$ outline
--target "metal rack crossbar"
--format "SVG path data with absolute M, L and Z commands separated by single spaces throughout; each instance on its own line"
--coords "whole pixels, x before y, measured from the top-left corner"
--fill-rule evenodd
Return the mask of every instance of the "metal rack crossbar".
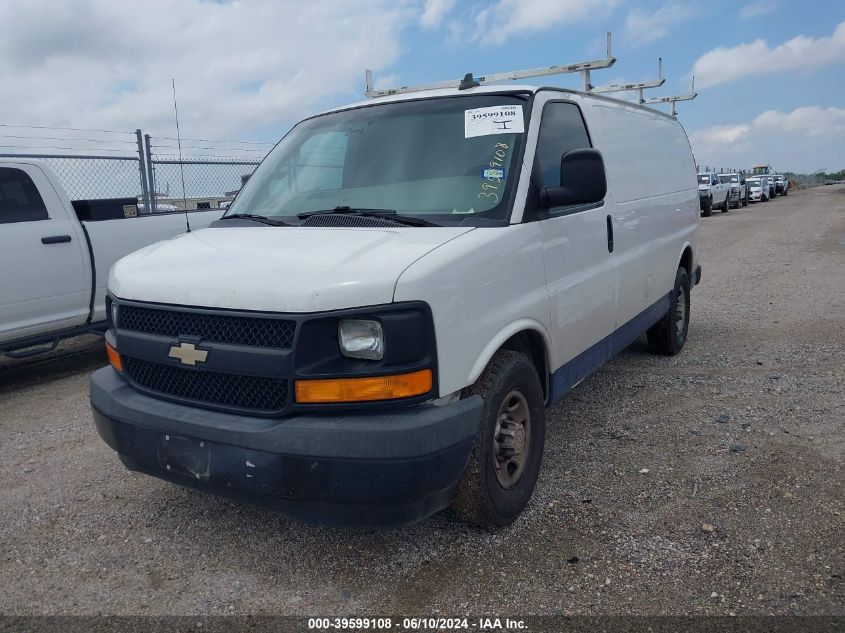
M 614 92 L 639 91 L 639 104 L 644 103 L 644 90 L 647 89 L 659 87 L 665 84 L 665 79 L 663 75 L 663 65 L 662 58 L 658 58 L 658 79 L 638 83 L 618 84 L 611 84 L 595 87 L 589 91 L 593 93 L 609 93 Z
M 682 101 L 690 101 L 696 98 L 699 95 L 695 92 L 694 83 L 694 76 L 692 80 L 691 90 L 689 94 L 683 95 L 660 97 L 646 99 L 641 101 L 642 104 L 649 105 L 665 103 L 671 103 L 672 107 L 672 116 L 677 116 L 676 103 Z
M 607 32 L 607 57 L 604 59 L 524 70 L 497 73 L 476 77 L 470 72 L 462 80 L 450 80 L 395 88 L 376 90 L 373 86 L 373 76 L 370 69 L 365 70 L 366 85 L 365 96 L 370 98 L 438 89 L 464 89 L 502 81 L 514 81 L 528 78 L 581 72 L 583 78 L 585 92 L 593 89 L 590 79 L 590 71 L 612 67 L 616 60 L 611 53 L 611 33 Z

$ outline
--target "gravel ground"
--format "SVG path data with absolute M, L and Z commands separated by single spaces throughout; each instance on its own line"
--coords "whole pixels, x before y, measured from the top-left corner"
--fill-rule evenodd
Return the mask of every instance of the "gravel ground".
M 845 352 L 845 187 L 822 187 L 702 220 L 703 284 L 694 290 L 690 339 L 683 353 L 676 358 L 651 357 L 640 340 L 548 411 L 548 435 L 542 475 L 529 509 L 513 526 L 493 533 L 475 530 L 440 515 L 411 528 L 380 533 L 310 528 L 252 507 L 203 495 L 127 471 L 94 432 L 87 397 L 87 373 L 106 362 L 98 341 L 72 341 L 44 362 L 3 362 L 0 371 L 0 614 L 443 614 L 845 614 L 845 540 L 843 479 Z

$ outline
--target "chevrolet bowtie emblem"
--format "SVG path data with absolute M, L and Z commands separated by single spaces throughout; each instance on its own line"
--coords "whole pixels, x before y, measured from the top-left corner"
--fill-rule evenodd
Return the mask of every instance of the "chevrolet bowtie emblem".
M 206 350 L 199 349 L 192 343 L 183 343 L 171 346 L 168 356 L 179 360 L 181 364 L 194 366 L 198 363 L 205 362 L 209 352 Z

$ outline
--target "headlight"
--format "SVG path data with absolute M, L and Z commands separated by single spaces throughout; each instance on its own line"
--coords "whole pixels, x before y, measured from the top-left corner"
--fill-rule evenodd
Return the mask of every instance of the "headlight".
M 341 352 L 344 356 L 372 360 L 382 360 L 384 353 L 384 338 L 381 324 L 377 321 L 371 320 L 353 320 L 341 320 L 338 326 L 338 336 Z

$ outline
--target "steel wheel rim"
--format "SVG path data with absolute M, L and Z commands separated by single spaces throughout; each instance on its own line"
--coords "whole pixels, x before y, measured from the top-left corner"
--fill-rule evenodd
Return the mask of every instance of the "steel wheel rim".
M 679 288 L 675 308 L 675 326 L 679 338 L 683 336 L 686 319 L 686 296 L 683 288 Z
M 521 391 L 512 389 L 503 400 L 498 412 L 492 449 L 497 480 L 504 489 L 509 489 L 515 486 L 523 475 L 529 461 L 531 446 L 531 415 L 527 399 Z

